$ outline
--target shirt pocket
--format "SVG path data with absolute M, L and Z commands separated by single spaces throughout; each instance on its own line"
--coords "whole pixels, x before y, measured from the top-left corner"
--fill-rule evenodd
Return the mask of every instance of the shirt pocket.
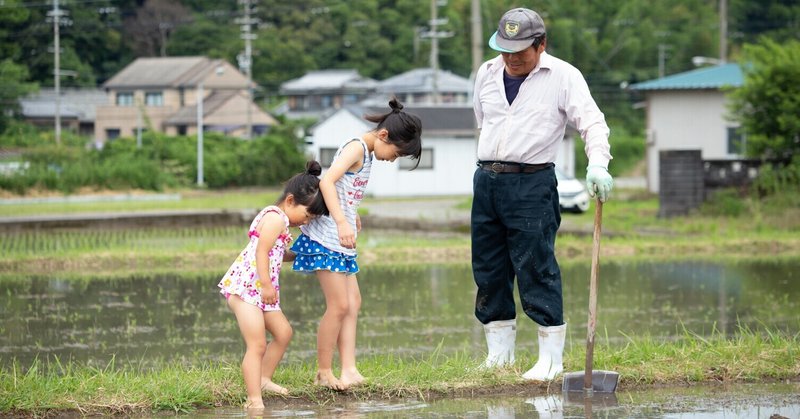
M 533 138 L 540 139 L 553 137 L 557 132 L 562 129 L 562 122 L 563 118 L 556 105 L 541 103 L 533 103 L 518 109 L 515 116 L 519 122 L 521 130 L 527 134 L 528 138 Z

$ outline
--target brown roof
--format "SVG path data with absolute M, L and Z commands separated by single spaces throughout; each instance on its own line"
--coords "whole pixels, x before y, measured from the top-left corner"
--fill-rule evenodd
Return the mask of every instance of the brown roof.
M 103 87 L 112 89 L 125 88 L 166 87 L 195 86 L 199 81 L 201 76 L 207 75 L 218 65 L 220 60 L 213 60 L 199 56 L 192 57 L 156 57 L 138 58 L 106 82 Z

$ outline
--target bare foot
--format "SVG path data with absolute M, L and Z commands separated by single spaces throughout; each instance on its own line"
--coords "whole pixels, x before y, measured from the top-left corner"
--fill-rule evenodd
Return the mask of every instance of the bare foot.
M 261 399 L 255 400 L 248 399 L 244 407 L 249 410 L 254 409 L 264 409 L 265 407 L 262 400 Z
M 261 388 L 262 392 L 267 392 L 276 394 L 284 396 L 288 395 L 289 393 L 287 389 L 279 385 L 268 379 L 262 379 Z
M 338 391 L 342 391 L 347 389 L 347 385 L 335 377 L 331 371 L 318 371 L 315 377 L 314 381 L 314 385 L 322 386 Z
M 345 384 L 348 387 L 352 387 L 360 385 L 365 382 L 365 378 L 361 375 L 357 369 L 354 368 L 350 370 L 343 370 L 341 374 L 341 382 Z

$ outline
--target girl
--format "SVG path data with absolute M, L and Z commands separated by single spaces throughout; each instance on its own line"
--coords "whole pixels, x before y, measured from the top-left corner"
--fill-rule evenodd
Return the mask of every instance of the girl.
M 283 193 L 275 204 L 262 209 L 252 222 L 249 229 L 249 242 L 218 284 L 236 318 L 246 345 L 246 350 L 242 363 L 242 371 L 247 391 L 247 408 L 263 408 L 262 391 L 285 395 L 289 393 L 286 389 L 272 381 L 272 376 L 288 345 L 293 333 L 291 326 L 281 311 L 278 279 L 282 261 L 293 260 L 294 253 L 285 251 L 287 244 L 292 241 L 288 227 L 304 225 L 315 216 L 328 214 L 319 186 L 320 164 L 315 161 L 308 161 L 305 172 L 294 176 L 286 184 Z M 265 337 L 265 329 L 274 339 L 268 343 Z
M 355 351 L 357 316 L 362 302 L 356 275 L 359 270 L 356 260 L 356 236 L 361 227 L 357 209 L 364 195 L 374 159 L 392 162 L 400 156 L 411 156 L 419 162 L 421 151 L 421 123 L 418 117 L 403 111 L 403 105 L 394 98 L 389 103 L 391 109 L 390 113 L 366 116 L 367 120 L 377 124 L 376 128 L 357 138 L 347 140 L 339 147 L 330 167 L 320 182 L 320 189 L 331 215 L 316 218 L 301 228 L 301 234 L 291 250 L 297 254 L 292 269 L 301 272 L 315 272 L 326 300 L 326 310 L 320 322 L 317 336 L 318 368 L 314 383 L 336 390 L 343 390 L 363 382 L 364 378 L 356 368 Z M 337 344 L 341 363 L 341 379 L 336 378 L 332 371 L 333 353 Z

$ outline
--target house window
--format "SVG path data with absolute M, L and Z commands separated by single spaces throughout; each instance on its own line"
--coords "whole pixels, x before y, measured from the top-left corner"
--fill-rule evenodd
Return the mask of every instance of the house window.
M 728 154 L 739 155 L 744 155 L 745 151 L 746 139 L 740 127 L 727 127 Z
M 320 158 L 319 156 L 320 163 L 323 168 L 328 168 L 331 166 L 332 162 L 337 150 L 336 148 L 321 148 L 320 151 Z
M 133 106 L 134 102 L 134 97 L 133 92 L 118 92 L 116 95 L 116 106 Z
M 177 127 L 177 131 L 178 135 L 184 136 L 187 135 L 187 126 L 185 125 L 178 125 Z
M 419 165 L 415 169 L 433 169 L 433 148 L 423 148 L 421 154 L 419 161 Z M 409 170 L 415 167 L 416 161 L 408 157 L 398 158 L 400 170 Z
M 147 106 L 158 107 L 163 106 L 163 95 L 161 91 L 157 92 L 145 92 L 145 105 Z
M 106 132 L 106 137 L 108 140 L 112 140 L 120 137 L 121 132 L 119 128 L 108 128 L 104 131 Z

